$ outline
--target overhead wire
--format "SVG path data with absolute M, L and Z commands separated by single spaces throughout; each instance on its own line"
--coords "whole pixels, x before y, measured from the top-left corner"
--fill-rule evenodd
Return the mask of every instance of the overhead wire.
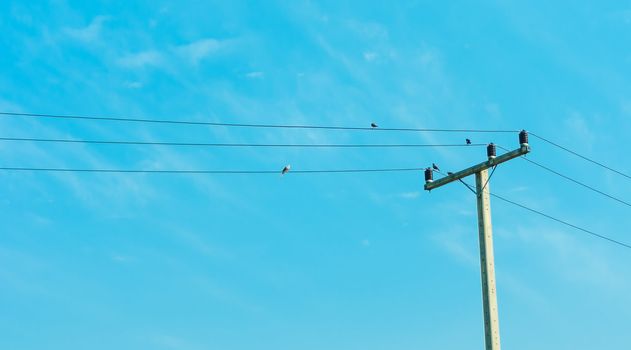
M 490 129 L 456 129 L 434 128 L 393 128 L 371 127 L 356 127 L 325 125 L 301 125 L 279 124 L 234 123 L 201 121 L 187 120 L 157 119 L 139 118 L 109 117 L 78 115 L 31 113 L 5 112 L 0 112 L 0 116 L 29 117 L 63 119 L 90 120 L 98 120 L 128 122 L 155 123 L 168 124 L 199 125 L 233 127 L 262 128 L 304 129 L 346 130 L 365 131 L 391 131 L 414 132 L 444 132 L 467 133 L 507 133 L 518 132 L 518 130 Z M 631 175 L 625 173 L 612 167 L 590 158 L 530 131 L 529 134 L 538 139 L 585 160 L 631 180 Z
M 169 174 L 280 174 L 282 171 L 272 170 L 196 170 L 164 169 L 111 169 L 69 168 L 56 168 L 34 167 L 0 167 L 0 170 L 9 171 L 22 171 L 45 172 L 66 172 L 89 173 L 126 173 Z M 304 170 L 291 170 L 290 173 L 295 174 L 341 173 L 366 173 L 389 172 L 411 172 L 424 170 L 425 168 L 411 167 L 413 168 L 382 168 L 360 169 L 326 169 Z
M 79 115 L 32 113 L 6 112 L 0 111 L 0 116 L 28 117 L 62 119 L 89 120 L 116 121 L 121 122 L 156 123 L 163 124 L 199 125 L 233 127 L 258 128 L 304 129 L 344 130 L 359 131 L 390 131 L 413 132 L 443 132 L 466 133 L 510 133 L 517 132 L 520 130 L 492 129 L 458 129 L 436 128 L 398 128 L 376 127 L 357 127 L 326 125 L 302 125 L 280 124 L 235 123 L 202 121 L 188 120 L 158 119 L 140 118 L 114 117 Z M 625 173 L 612 167 L 581 154 L 533 132 L 528 133 L 538 139 L 578 157 L 631 180 L 631 175 Z M 423 147 L 421 146 L 406 146 L 409 147 Z M 398 146 L 384 146 L 387 147 L 400 147 Z
M 543 212 L 536 210 L 493 193 L 490 193 L 490 195 L 498 199 L 526 210 L 562 224 L 575 229 L 599 238 L 621 246 L 627 248 L 631 249 L 631 245 L 595 232 L 581 227 L 568 222 L 557 218 Z
M 367 131 L 392 131 L 415 132 L 447 132 L 470 133 L 511 133 L 519 131 L 517 130 L 496 130 L 474 129 L 452 129 L 430 128 L 398 128 L 376 127 L 355 127 L 324 125 L 302 125 L 280 124 L 235 123 L 217 122 L 186 120 L 157 119 L 109 117 L 74 115 L 40 114 L 32 113 L 0 112 L 2 116 L 30 117 L 60 119 L 93 120 L 128 122 L 171 124 L 194 125 L 258 128 L 306 129 L 344 130 Z
M 29 117 L 61 119 L 96 120 L 127 122 L 154 123 L 169 124 L 198 125 L 233 127 L 263 128 L 304 129 L 345 130 L 366 131 L 393 131 L 416 132 L 444 132 L 467 133 L 508 133 L 517 132 L 520 130 L 492 129 L 456 129 L 434 128 L 399 128 L 365 127 L 356 127 L 325 125 L 301 125 L 279 124 L 234 123 L 201 121 L 189 120 L 157 119 L 139 118 L 110 117 L 79 115 L 51 114 L 33 113 L 4 112 L 0 111 L 0 116 Z M 631 175 L 625 173 L 570 149 L 530 131 L 529 134 L 538 139 L 585 160 L 624 177 L 631 179 Z
M 555 217 L 517 202 L 508 199 L 502 196 L 492 192 L 489 192 L 490 196 L 498 199 L 518 207 L 549 219 L 567 226 L 601 239 L 605 240 L 623 247 L 631 249 L 631 244 L 626 243 L 609 237 L 584 228 Z M 477 192 L 473 189 L 471 185 L 461 179 L 459 179 L 467 188 L 477 196 Z
M 378 131 L 435 132 L 477 133 L 511 133 L 519 130 L 452 129 L 426 128 L 392 128 L 370 127 L 354 127 L 323 125 L 260 124 L 248 123 L 231 123 L 185 120 L 130 118 L 26 113 L 0 112 L 1 116 L 16 116 L 60 119 L 91 120 L 167 124 L 198 125 L 255 128 L 310 129 L 339 130 Z M 117 141 L 54 139 L 24 138 L 0 138 L 4 141 L 20 141 L 74 143 L 151 145 L 180 146 L 250 147 L 445 147 L 468 146 L 483 146 L 484 144 L 463 145 L 383 144 L 295 144 L 203 143 L 163 142 Z M 187 174 L 280 174 L 275 170 L 205 170 L 141 169 L 104 169 L 70 168 L 16 167 L 0 167 L 0 170 L 9 171 L 102 173 L 140 173 Z M 630 249 L 631 245 L 570 223 L 503 197 L 494 193 L 489 194 L 494 197 L 508 203 L 593 236 Z M 424 167 L 408 168 L 347 169 L 311 170 L 292 170 L 291 174 L 342 173 L 399 172 L 423 171 Z M 604 164 L 583 155 L 537 134 L 530 132 L 531 135 L 545 142 L 583 159 L 627 178 L 631 180 L 631 176 Z M 526 158 L 521 157 L 529 162 L 566 179 L 628 206 L 631 204 L 569 177 L 543 165 Z
M 527 158 L 523 157 L 524 160 L 547 171 L 563 178 L 574 183 L 606 197 L 629 207 L 631 207 L 631 203 L 604 192 L 584 183 L 574 179 L 570 177 L 552 169 L 539 163 Z
M 279 170 L 191 170 L 157 169 L 100 169 L 78 168 L 54 168 L 32 167 L 0 167 L 0 170 L 9 171 L 57 172 L 94 173 L 127 173 L 160 174 L 247 174 L 251 175 L 256 174 L 280 174 Z M 631 245 L 597 233 L 544 213 L 508 199 L 494 193 L 490 193 L 490 195 L 503 201 L 537 214 L 570 227 L 627 248 L 631 249 Z M 411 168 L 382 168 L 360 169 L 326 169 L 304 170 L 291 170 L 292 174 L 361 173 L 402 172 L 413 172 L 425 170 L 425 167 L 415 167 Z M 476 192 L 463 181 L 475 195 Z
M 549 167 L 537 162 L 530 159 L 524 156 L 520 157 L 520 158 L 536 166 L 549 172 L 565 179 L 590 190 L 620 203 L 629 207 L 631 207 L 631 203 L 626 201 L 604 192 L 594 187 L 577 180 L 569 176 L 563 174 Z M 508 149 L 498 145 L 498 147 L 504 150 L 508 151 Z
M 167 146 L 192 146 L 215 147 L 285 147 L 308 148 L 404 148 L 408 147 L 412 148 L 433 147 L 481 147 L 486 144 L 298 144 L 276 143 L 269 144 L 255 143 L 206 143 L 184 142 L 168 142 L 146 141 L 123 141 L 101 140 L 54 139 L 48 138 L 30 138 L 8 137 L 0 137 L 0 141 L 17 141 L 32 142 L 65 143 L 96 144 L 119 145 L 144 145 Z
M 531 132 L 529 134 L 540 140 L 545 142 L 569 153 L 585 160 L 601 167 L 624 177 L 631 180 L 631 175 L 622 172 L 602 163 L 581 154 L 548 139 Z

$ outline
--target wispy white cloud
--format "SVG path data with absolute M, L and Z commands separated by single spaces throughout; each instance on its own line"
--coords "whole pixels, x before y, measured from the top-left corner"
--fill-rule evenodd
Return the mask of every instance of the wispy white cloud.
M 110 256 L 111 260 L 117 263 L 127 263 L 133 260 L 134 259 L 130 256 L 115 253 Z
M 224 304 L 233 306 L 247 313 L 259 313 L 264 310 L 264 307 L 253 302 L 239 292 L 237 291 L 218 284 L 204 275 L 200 275 L 196 276 L 192 276 L 192 283 L 201 291 L 207 294 L 211 298 L 216 300 Z
M 210 243 L 199 234 L 189 230 L 184 229 L 180 226 L 174 226 L 170 231 L 177 239 L 184 242 L 195 250 L 206 256 L 219 259 L 230 259 L 233 257 L 232 253 L 214 244 Z
M 246 74 L 245 73 L 245 77 L 249 78 L 250 79 L 260 79 L 264 78 L 264 72 L 258 71 L 252 71 L 254 72 L 250 72 Z
M 188 44 L 182 45 L 175 48 L 175 52 L 183 58 L 190 61 L 193 65 L 197 65 L 199 62 L 213 53 L 221 49 L 224 45 L 224 43 L 218 40 L 211 38 L 207 38 L 192 42 Z
M 371 62 L 375 60 L 378 56 L 379 55 L 375 52 L 371 51 L 367 51 L 363 53 L 364 60 Z
M 151 336 L 148 342 L 153 346 L 158 346 L 159 348 L 173 350 L 187 350 L 200 349 L 200 347 L 192 344 L 183 338 L 181 337 L 165 334 L 159 334 Z
M 0 109 L 4 111 L 19 112 L 23 111 L 23 109 L 18 105 L 10 101 L 0 98 Z
M 89 43 L 98 40 L 101 34 L 102 29 L 103 25 L 109 18 L 108 16 L 97 16 L 91 21 L 89 25 L 81 28 L 66 28 L 64 31 L 68 37 L 82 42 Z
M 377 40 L 384 40 L 388 39 L 389 34 L 387 28 L 383 25 L 379 23 L 353 20 L 347 20 L 346 23 L 347 28 L 356 33 L 361 37 L 366 39 Z
M 433 236 L 432 239 L 449 254 L 470 268 L 478 269 L 479 264 L 479 259 L 477 251 L 477 245 L 475 241 L 477 237 L 470 234 L 470 230 L 454 228 L 454 229 L 447 231 L 442 231 L 438 234 Z
M 501 110 L 499 104 L 490 102 L 484 105 L 484 110 L 486 111 L 488 115 L 495 119 L 500 119 L 502 115 Z
M 126 54 L 117 60 L 119 65 L 125 68 L 141 68 L 150 66 L 154 66 L 154 67 L 162 65 L 164 63 L 164 59 L 163 54 L 158 51 L 154 50 L 149 50 L 145 51 L 142 51 L 135 53 Z
M 0 281 L 5 289 L 9 289 L 17 290 L 21 293 L 36 294 L 45 295 L 51 292 L 40 283 L 40 279 L 32 278 L 34 276 L 43 275 L 49 273 L 51 268 L 50 264 L 40 258 L 33 256 L 24 252 L 6 247 L 0 247 Z
M 408 192 L 404 192 L 399 194 L 399 197 L 405 199 L 415 199 L 419 197 L 420 196 L 420 192 L 418 191 L 412 191 Z
M 77 199 L 87 208 L 112 216 L 120 217 L 129 215 L 130 206 L 141 206 L 157 194 L 142 176 L 125 176 L 113 174 L 106 176 L 94 176 L 87 181 L 85 177 L 75 173 L 51 173 L 50 178 L 66 189 L 67 193 Z M 50 147 L 35 143 L 24 143 L 18 148 L 2 143 L 0 149 L 11 147 L 10 157 L 6 159 L 7 163 L 19 165 L 24 163 L 24 159 L 28 159 L 33 162 L 62 168 L 67 167 L 69 163 L 76 162 L 92 168 L 115 168 L 116 166 L 88 147 L 78 146 L 64 149 L 63 157 L 58 156 L 57 152 L 52 152 Z M 26 130 L 53 137 L 73 137 L 66 131 L 60 130 L 48 124 L 40 122 L 35 119 L 18 119 L 1 118 L 0 124 L 5 131 L 18 135 L 23 134 Z M 0 107 L 4 105 L 13 106 L 10 110 L 21 110 L 17 105 L 0 101 Z M 38 190 L 38 182 L 25 182 L 25 186 L 30 186 L 34 190 Z M 96 128 L 92 131 L 101 130 L 100 128 Z M 31 176 L 27 174 L 20 174 L 24 176 Z
M 581 114 L 577 112 L 572 112 L 569 117 L 565 119 L 565 124 L 569 130 L 571 135 L 575 135 L 576 139 L 580 139 L 587 145 L 592 145 L 595 140 L 595 135 L 592 130 L 586 118 Z
M 519 227 L 509 230 L 497 230 L 497 234 L 526 246 L 530 246 L 540 252 L 539 261 L 544 261 L 549 271 L 553 272 L 558 276 L 572 283 L 587 284 L 608 289 L 618 289 L 631 287 L 624 277 L 624 273 L 612 263 L 612 259 L 602 251 L 597 249 L 575 236 L 551 227 L 544 226 L 535 228 L 531 227 Z
M 423 66 L 427 66 L 439 63 L 439 58 L 436 53 L 435 50 L 430 50 L 425 48 L 419 53 L 418 58 L 418 62 Z
M 143 83 L 138 81 L 128 81 L 124 83 L 124 86 L 130 89 L 139 89 L 143 87 Z
M 520 300 L 521 300 L 529 305 L 529 307 L 535 308 L 541 313 L 546 313 L 551 311 L 555 305 L 548 300 L 543 293 L 538 290 L 537 285 L 534 285 L 527 283 L 517 276 L 510 273 L 504 273 L 498 276 L 500 282 L 498 282 L 501 294 L 503 289 L 505 290 Z
M 140 51 L 122 54 L 117 60 L 118 65 L 130 69 L 135 69 L 147 67 L 159 67 L 163 68 L 180 66 L 183 63 L 190 65 L 196 66 L 202 63 L 206 59 L 234 45 L 235 40 L 219 40 L 212 38 L 205 38 L 184 44 L 172 46 L 148 48 Z
M 516 187 L 509 188 L 508 191 L 510 193 L 519 193 L 527 191 L 531 188 L 527 186 L 514 186 Z

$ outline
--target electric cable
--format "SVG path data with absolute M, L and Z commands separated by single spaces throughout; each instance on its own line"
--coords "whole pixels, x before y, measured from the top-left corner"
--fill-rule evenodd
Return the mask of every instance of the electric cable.
M 557 171 L 537 162 L 530 159 L 524 156 L 520 157 L 520 158 L 528 162 L 549 172 L 565 179 L 590 190 L 606 197 L 629 207 L 631 207 L 631 203 L 626 201 L 604 192 L 584 183 L 572 178 Z M 502 149 L 507 151 L 507 149 L 503 147 L 498 145 L 498 147 Z
M 498 199 L 526 210 L 562 224 L 575 229 L 591 235 L 601 239 L 603 239 L 615 244 L 619 245 L 623 247 L 631 249 L 631 245 L 614 239 L 597 233 L 587 229 L 578 226 L 544 213 L 508 199 L 494 193 L 490 193 L 490 195 Z
M 602 163 L 580 154 L 570 149 L 552 141 L 531 132 L 529 134 L 547 143 L 565 151 L 576 156 L 585 160 L 601 167 L 610 171 L 618 174 L 631 180 L 631 175 L 626 174 Z
M 486 144 L 282 144 L 238 143 L 206 143 L 184 142 L 164 142 L 142 141 L 125 141 L 93 140 L 61 139 L 38 138 L 0 137 L 0 141 L 13 141 L 36 142 L 59 143 L 101 144 L 114 145 L 145 145 L 168 146 L 193 146 L 216 147 L 285 147 L 308 148 L 403 148 L 408 147 L 412 148 L 433 147 L 482 147 Z
M 74 115 L 39 114 L 31 113 L 0 112 L 1 116 L 30 117 L 61 119 L 92 120 L 113 121 L 129 122 L 150 123 L 198 125 L 234 127 L 261 128 L 305 129 L 347 130 L 364 131 L 394 131 L 417 132 L 447 132 L 470 133 L 509 133 L 518 132 L 518 130 L 496 130 L 474 129 L 450 129 L 428 128 L 393 128 L 371 127 L 354 127 L 321 125 L 300 125 L 278 124 L 229 123 L 185 120 L 152 119 L 136 118 L 106 117 Z
M 0 167 L 0 170 L 9 171 L 22 171 L 45 172 L 66 172 L 89 173 L 142 173 L 183 174 L 280 174 L 281 170 L 201 170 L 145 169 L 101 169 L 79 168 L 54 168 L 32 167 Z M 295 174 L 339 173 L 364 173 L 387 172 L 406 172 L 421 171 L 426 168 L 379 168 L 375 169 L 348 169 L 308 170 L 292 170 L 288 173 Z
M 631 249 L 631 245 L 595 232 L 570 223 L 564 220 L 554 217 L 550 215 L 516 202 L 508 199 L 500 195 L 496 194 L 492 192 L 489 192 L 490 196 L 496 198 L 505 202 L 521 208 L 567 226 L 591 235 L 598 238 L 605 240 L 623 247 Z M 467 183 L 461 179 L 459 180 L 471 191 L 477 196 L 477 192 Z

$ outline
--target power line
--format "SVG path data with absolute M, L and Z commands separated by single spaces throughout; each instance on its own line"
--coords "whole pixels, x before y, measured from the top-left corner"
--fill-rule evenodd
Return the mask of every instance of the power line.
M 526 206 L 503 197 L 493 193 L 491 193 L 491 197 L 492 196 L 510 204 L 514 205 L 526 210 L 562 224 L 583 232 L 589 234 L 598 238 L 606 240 L 610 242 L 621 246 L 627 248 L 631 249 L 631 245 L 608 237 L 586 229 L 557 218 Z
M 19 141 L 38 142 L 61 143 L 101 144 L 118 145 L 146 145 L 169 146 L 195 146 L 218 147 L 287 147 L 310 148 L 380 148 L 429 147 L 476 147 L 487 146 L 484 144 L 270 144 L 248 143 L 204 143 L 182 142 L 166 142 L 122 141 L 94 140 L 59 139 L 37 138 L 26 138 L 0 137 L 0 141 Z
M 525 157 L 520 158 L 524 160 L 549 172 L 581 186 L 606 197 L 613 200 L 625 205 L 631 207 L 631 203 L 606 193 L 591 186 L 570 177 L 548 167 L 544 165 Z M 508 149 L 498 145 L 499 148 L 506 150 Z
M 63 119 L 116 121 L 150 123 L 236 127 L 267 128 L 306 129 L 345 130 L 368 131 L 452 132 L 489 133 L 512 133 L 518 130 L 449 129 L 413 128 L 384 128 L 311 125 L 259 124 L 231 123 L 154 119 L 126 118 L 44 114 L 0 112 L 4 116 L 18 116 Z M 444 147 L 467 146 L 484 146 L 484 144 L 462 145 L 376 144 L 247 144 L 199 143 L 157 142 L 80 140 L 59 139 L 14 138 L 0 138 L 5 141 L 61 142 L 67 143 L 122 144 L 184 146 L 250 147 Z M 9 171 L 64 172 L 91 173 L 125 173 L 198 174 L 279 174 L 274 170 L 183 170 L 117 169 L 53 168 L 27 167 L 0 167 L 0 170 Z M 491 192 L 491 196 L 503 201 L 583 232 L 618 245 L 631 249 L 631 245 L 619 241 L 583 228 L 508 199 Z M 407 172 L 426 170 L 424 167 L 410 168 L 352 169 L 311 170 L 292 170 L 291 174 L 344 173 Z M 530 134 L 539 139 L 581 158 L 627 178 L 631 179 L 628 175 L 587 157 L 531 132 Z M 528 159 L 523 158 L 531 163 L 573 182 L 631 207 L 631 204 L 596 189 Z
M 30 167 L 0 167 L 0 170 L 11 171 L 57 172 L 97 173 L 146 173 L 151 174 L 155 173 L 166 174 L 280 174 L 280 171 L 274 170 L 176 170 L 144 169 L 98 169 L 76 168 L 52 168 Z M 307 174 L 330 173 L 366 173 L 389 172 L 411 172 L 424 170 L 426 168 L 379 168 L 375 169 L 349 169 L 309 170 L 292 170 L 290 174 Z
M 579 185 L 599 194 L 616 201 L 627 206 L 631 207 L 631 203 L 618 198 L 599 190 L 591 186 L 569 177 L 541 164 L 527 158 L 523 157 L 522 159 L 547 171 L 557 175 Z
M 130 169 L 102 169 L 68 168 L 50 168 L 28 167 L 0 167 L 0 170 L 11 171 L 59 172 L 94 173 L 135 173 L 158 174 L 257 174 L 279 174 L 280 172 L 276 170 L 172 170 Z M 427 168 L 419 167 L 413 168 L 389 168 L 367 169 L 340 169 L 318 170 L 292 170 L 291 174 L 311 174 L 334 173 L 366 173 L 389 172 L 412 172 L 425 170 Z M 554 217 L 505 198 L 491 192 L 491 196 L 560 223 L 602 239 L 609 241 L 627 248 L 631 248 L 631 245 L 616 240 L 583 228 Z
M 180 120 L 155 119 L 133 118 L 109 117 L 86 116 L 25 113 L 0 112 L 0 115 L 7 116 L 30 117 L 62 119 L 91 120 L 114 121 L 148 123 L 174 124 L 189 125 L 199 125 L 233 127 L 262 128 L 304 129 L 346 130 L 363 131 L 393 131 L 416 132 L 447 132 L 470 133 L 509 133 L 518 132 L 518 130 L 495 130 L 473 129 L 446 129 L 424 128 L 408 128 L 354 127 L 321 125 L 298 125 L 276 124 L 261 124 L 239 123 L 210 122 L 202 121 Z
M 530 135 L 531 135 L 545 142 L 563 150 L 567 152 L 599 166 L 629 179 L 631 179 L 631 175 L 626 174 L 618 170 L 611 168 L 611 167 L 590 158 L 580 154 L 570 149 L 552 141 L 531 132 Z
M 631 249 L 631 245 L 611 238 L 594 232 L 590 230 L 586 229 L 557 218 L 550 215 L 516 202 L 494 193 L 490 192 L 490 195 L 505 202 L 516 206 L 549 219 L 565 225 L 567 226 L 589 234 L 598 238 L 603 239 L 621 246 Z M 464 181 L 460 180 L 466 187 L 476 195 L 478 193 L 473 189 L 471 185 Z
M 566 221 L 557 218 L 550 215 L 516 202 L 494 193 L 490 192 L 490 195 L 505 202 L 516 206 L 549 219 L 591 235 L 596 237 L 630 249 L 631 249 L 631 245 L 611 238 L 597 233 L 570 223 Z M 461 181 L 465 186 L 469 188 L 473 193 L 477 195 L 476 191 L 468 183 Z

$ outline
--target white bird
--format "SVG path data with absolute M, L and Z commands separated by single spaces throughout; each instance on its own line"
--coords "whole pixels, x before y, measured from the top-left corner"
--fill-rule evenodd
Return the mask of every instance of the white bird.
M 289 164 L 287 165 L 282 169 L 281 174 L 283 175 L 289 172 L 291 167 Z

